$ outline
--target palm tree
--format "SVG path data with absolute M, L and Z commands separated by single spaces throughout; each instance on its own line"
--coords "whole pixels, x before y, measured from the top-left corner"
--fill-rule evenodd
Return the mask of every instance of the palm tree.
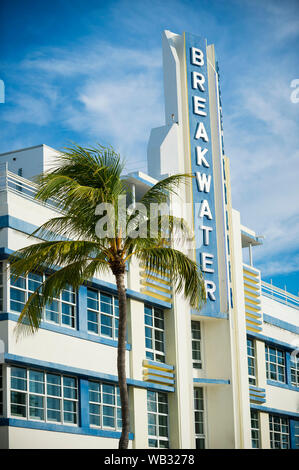
M 167 203 L 171 195 L 176 194 L 179 186 L 187 178 L 186 174 L 171 176 L 158 182 L 145 193 L 139 201 L 146 209 L 147 214 L 138 215 L 132 210 L 118 215 L 120 197 L 129 196 L 129 187 L 122 175 L 123 165 L 119 155 L 111 148 L 100 146 L 90 149 L 74 145 L 67 148 L 57 161 L 57 167 L 39 176 L 36 199 L 42 202 L 54 201 L 61 215 L 46 222 L 32 234 L 43 240 L 14 252 L 10 260 L 11 277 L 27 276 L 31 272 L 48 272 L 46 278 L 28 299 L 19 317 L 16 333 L 35 333 L 39 328 L 44 308 L 68 285 L 72 285 L 74 289 L 87 282 L 95 275 L 102 275 L 111 269 L 116 281 L 119 304 L 119 321 L 117 365 L 122 417 L 122 431 L 119 443 L 119 449 L 128 448 L 129 428 L 129 411 L 125 364 L 127 315 L 125 276 L 126 266 L 134 255 L 149 271 L 154 270 L 163 276 L 170 271 L 173 286 L 177 293 L 182 291 L 192 306 L 199 308 L 205 297 L 204 285 L 201 273 L 196 263 L 181 251 L 171 247 L 171 238 L 176 232 L 185 238 L 189 233 L 185 222 L 170 215 L 167 230 L 163 229 L 164 216 L 160 214 L 150 217 L 150 204 Z M 115 225 L 111 228 L 111 219 L 105 215 L 110 231 L 100 237 L 97 234 L 97 224 L 100 219 L 97 214 L 99 205 L 109 203 L 115 211 Z M 146 236 L 136 237 L 136 226 L 142 226 L 146 231 Z M 155 222 L 158 229 L 152 236 L 149 229 L 150 222 Z

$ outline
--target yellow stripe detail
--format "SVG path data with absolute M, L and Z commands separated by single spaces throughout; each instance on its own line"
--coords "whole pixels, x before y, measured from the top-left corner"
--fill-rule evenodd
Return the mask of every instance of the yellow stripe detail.
M 140 273 L 141 277 L 142 277 L 146 279 L 151 279 L 156 281 L 170 286 L 171 284 L 171 282 L 167 280 L 163 279 L 162 279 L 151 274 L 148 274 L 144 272 L 142 272 Z
M 159 291 L 171 294 L 171 292 L 170 290 L 160 286 L 158 286 L 155 284 L 148 282 L 147 282 L 144 280 L 142 280 L 141 283 L 142 285 L 154 288 Z
M 161 365 L 162 366 L 157 366 L 147 363 L 149 362 L 143 361 L 143 367 L 148 368 L 159 370 L 166 372 L 168 372 L 173 373 L 173 369 L 165 368 Z M 148 372 L 147 370 L 146 372 Z
M 259 313 L 261 310 L 262 309 L 255 309 L 255 308 L 248 305 L 246 301 L 245 302 L 246 309 L 249 309 L 250 311 Z
M 259 330 L 248 325 L 246 325 L 246 330 L 252 331 L 256 333 L 260 333 L 260 330 Z
M 141 289 L 141 292 L 147 295 L 155 298 L 161 300 L 165 301 L 169 303 L 172 303 L 172 299 L 152 292 L 153 291 L 148 291 L 145 289 Z

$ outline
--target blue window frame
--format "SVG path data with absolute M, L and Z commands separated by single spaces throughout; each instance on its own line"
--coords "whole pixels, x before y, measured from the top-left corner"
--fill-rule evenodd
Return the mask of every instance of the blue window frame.
M 89 381 L 89 413 L 90 425 L 104 429 L 116 430 L 120 430 L 122 426 L 121 411 L 119 388 L 117 385 L 92 381 Z
M 77 416 L 78 412 L 78 396 L 77 381 L 75 377 L 68 376 L 37 370 L 20 367 L 11 367 L 10 378 L 10 416 L 38 421 L 43 421 L 62 424 L 77 424 L 78 420 Z
M 118 339 L 119 310 L 118 298 L 112 295 L 93 289 L 87 288 L 87 327 L 89 332 L 114 339 Z

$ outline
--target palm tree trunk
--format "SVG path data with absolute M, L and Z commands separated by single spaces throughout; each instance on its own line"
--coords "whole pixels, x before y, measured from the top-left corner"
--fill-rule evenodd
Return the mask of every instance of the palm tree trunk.
M 120 394 L 122 418 L 122 432 L 119 444 L 119 449 L 127 449 L 129 441 L 129 412 L 128 393 L 126 379 L 126 343 L 127 321 L 127 311 L 126 292 L 124 280 L 124 272 L 115 274 L 115 275 L 118 292 L 119 306 L 119 318 L 118 341 L 117 367 L 118 371 L 118 379 Z

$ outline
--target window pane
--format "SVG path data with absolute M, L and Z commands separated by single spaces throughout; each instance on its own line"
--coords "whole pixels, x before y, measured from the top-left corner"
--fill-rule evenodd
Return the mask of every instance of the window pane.
M 44 420 L 44 398 L 43 396 L 35 395 L 29 395 L 29 418 L 34 419 L 40 420 Z
M 61 396 L 61 380 L 60 376 L 52 374 L 47 374 L 47 392 L 49 395 L 56 396 Z
M 47 398 L 47 417 L 49 421 L 61 422 L 61 414 L 60 410 L 61 406 L 61 401 L 60 399 L 52 398 Z
M 12 390 L 11 395 L 11 413 L 13 416 L 22 417 L 26 417 L 26 395 L 25 393 L 17 392 L 13 392 Z

